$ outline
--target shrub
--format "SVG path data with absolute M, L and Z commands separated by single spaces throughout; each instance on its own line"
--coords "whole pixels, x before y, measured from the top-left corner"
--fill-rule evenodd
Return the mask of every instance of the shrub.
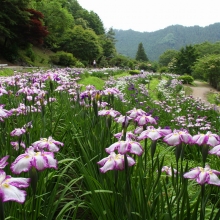
M 18 46 L 16 44 L 12 44 L 8 46 L 3 48 L 2 53 L 4 58 L 7 60 L 11 62 L 15 62 L 19 57 L 18 50 Z
M 65 66 L 74 66 L 76 64 L 77 60 L 73 55 L 73 54 L 62 51 L 60 51 L 55 54 L 50 56 L 50 60 L 51 62 L 52 63 L 56 65 Z
M 103 72 L 99 71 L 95 72 L 92 72 L 92 76 L 99 78 L 103 78 L 105 76 Z
M 103 56 L 100 61 L 99 66 L 102 67 L 108 67 L 108 62 L 105 56 Z
M 191 83 L 195 80 L 194 79 L 192 76 L 188 75 L 184 75 L 177 78 L 177 79 L 182 81 L 183 84 L 193 84 Z
M 144 70 L 148 70 L 149 68 L 147 64 L 146 63 L 142 63 L 139 65 L 139 69 Z
M 169 72 L 168 68 L 164 66 L 162 67 L 157 71 L 160 73 L 164 73 Z
M 25 54 L 29 59 L 30 57 L 30 59 L 33 63 L 35 60 L 35 55 L 33 51 L 31 46 L 30 46 L 25 50 Z
M 131 75 L 135 75 L 140 73 L 140 71 L 138 70 L 129 70 L 129 74 Z
M 84 68 L 85 67 L 83 63 L 79 61 L 76 61 L 75 66 L 75 67 L 80 68 Z

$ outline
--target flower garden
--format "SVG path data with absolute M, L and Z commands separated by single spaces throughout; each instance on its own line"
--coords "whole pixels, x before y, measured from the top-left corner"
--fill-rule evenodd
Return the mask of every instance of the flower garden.
M 68 68 L 24 73 L 17 73 L 13 76 L 7 77 L 1 77 L 0 92 L 1 147 L 0 162 L 0 219 L 35 220 L 59 220 L 86 219 L 97 220 L 176 219 L 211 219 L 216 220 L 220 218 L 220 164 L 219 160 L 220 152 L 220 117 L 214 105 L 207 106 L 201 100 L 186 96 L 183 85 L 174 74 L 161 74 L 144 72 L 143 74 L 114 78 L 117 72 L 109 74 L 103 73 L 105 77 L 105 84 L 101 91 L 93 85 L 83 86 L 81 78 L 85 73 L 81 70 Z M 152 80 L 157 80 L 157 86 L 152 89 L 151 84 Z

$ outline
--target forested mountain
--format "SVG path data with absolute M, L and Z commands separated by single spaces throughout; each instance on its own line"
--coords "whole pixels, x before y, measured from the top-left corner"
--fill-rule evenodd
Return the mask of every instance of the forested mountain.
M 117 40 L 116 45 L 117 52 L 128 57 L 135 58 L 139 43 L 142 42 L 149 60 L 154 61 L 158 61 L 159 56 L 167 50 L 170 49 L 178 50 L 182 47 L 189 45 L 199 44 L 206 41 L 214 43 L 215 42 L 220 41 L 220 23 L 216 23 L 205 27 L 194 26 L 192 27 L 186 27 L 179 25 L 173 25 L 168 27 L 164 29 L 153 32 L 139 32 L 131 30 L 114 30 L 115 34 L 115 39 Z

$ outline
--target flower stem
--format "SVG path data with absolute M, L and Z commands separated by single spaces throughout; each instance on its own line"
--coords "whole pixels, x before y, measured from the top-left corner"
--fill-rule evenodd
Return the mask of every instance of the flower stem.
M 205 219 L 205 185 L 201 185 L 201 206 L 200 215 L 200 219 Z
M 2 220 L 6 219 L 4 217 L 4 209 L 2 200 L 0 200 L 0 219 Z
M 128 162 L 126 154 L 124 154 L 125 171 L 125 185 L 126 183 L 125 190 L 126 200 L 125 200 L 127 215 L 128 215 L 127 219 L 129 220 L 131 216 L 130 213 L 131 215 L 131 206 L 130 201 L 131 203 L 130 196 L 131 191 L 130 182 L 129 173 L 128 166 Z

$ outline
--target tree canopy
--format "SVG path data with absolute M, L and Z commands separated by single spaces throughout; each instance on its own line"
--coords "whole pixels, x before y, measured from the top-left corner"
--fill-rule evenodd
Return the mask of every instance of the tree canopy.
M 183 75 L 183 74 L 187 74 L 191 75 L 192 73 L 192 68 L 198 57 L 198 53 L 197 53 L 195 48 L 191 45 L 189 45 L 184 48 L 183 46 L 174 58 L 173 67 L 173 71 L 178 74 Z
M 101 54 L 102 50 L 98 37 L 93 30 L 87 29 L 83 29 L 83 27 L 81 26 L 76 26 L 66 34 L 66 37 L 61 46 L 61 48 L 65 51 L 72 53 L 76 58 L 90 62 L 95 59 L 99 58 Z
M 168 66 L 168 65 L 175 56 L 177 55 L 178 51 L 176 50 L 169 50 L 165 51 L 161 56 L 160 54 L 159 60 L 159 64 L 162 66 Z
M 136 60 L 139 61 L 148 61 L 148 58 L 145 52 L 142 42 L 140 44 L 139 42 L 138 49 L 136 55 Z

